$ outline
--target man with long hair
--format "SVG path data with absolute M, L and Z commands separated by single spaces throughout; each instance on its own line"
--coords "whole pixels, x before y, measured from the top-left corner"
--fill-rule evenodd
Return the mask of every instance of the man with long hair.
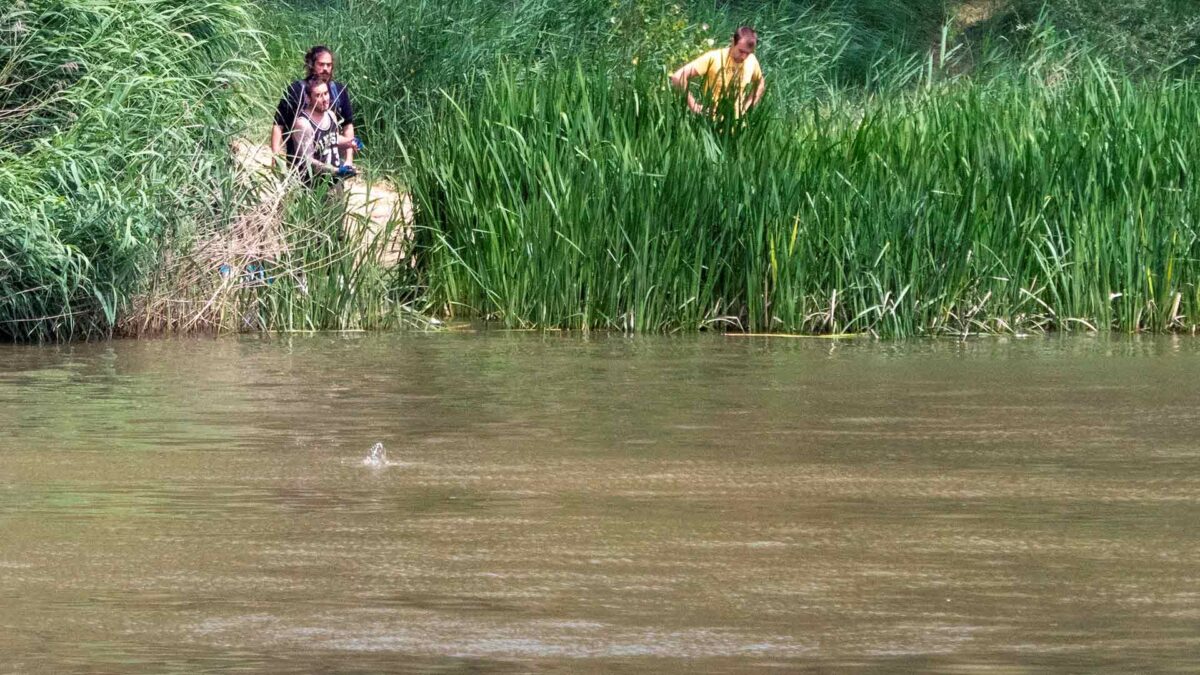
M 294 162 L 297 156 L 297 147 L 292 133 L 302 110 L 312 105 L 307 96 L 306 81 L 315 79 L 326 84 L 330 100 L 328 109 L 337 115 L 341 138 L 351 139 L 340 148 L 344 153 L 342 157 L 344 163 L 352 165 L 356 148 L 360 147 L 355 138 L 353 109 L 349 93 L 343 84 L 333 79 L 334 56 L 331 50 L 323 45 L 317 45 L 308 50 L 305 55 L 306 79 L 293 81 L 278 103 L 271 134 L 271 148 L 274 155 L 286 154 L 290 162 Z

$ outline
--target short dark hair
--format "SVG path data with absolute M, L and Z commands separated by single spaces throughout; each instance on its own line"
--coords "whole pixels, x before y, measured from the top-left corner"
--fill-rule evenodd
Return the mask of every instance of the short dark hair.
M 313 91 L 317 85 L 324 85 L 328 86 L 328 82 L 319 78 L 314 76 L 310 76 L 304 80 L 304 88 L 306 96 L 310 99 L 313 95 Z
M 751 26 L 740 26 L 733 32 L 732 43 L 736 45 L 742 40 L 752 40 L 757 42 L 758 37 L 756 32 Z
M 317 58 L 323 53 L 329 53 L 332 58 L 333 54 L 330 48 L 324 45 L 316 45 L 312 47 L 305 53 L 304 58 L 305 66 L 308 73 L 311 73 L 315 66 Z

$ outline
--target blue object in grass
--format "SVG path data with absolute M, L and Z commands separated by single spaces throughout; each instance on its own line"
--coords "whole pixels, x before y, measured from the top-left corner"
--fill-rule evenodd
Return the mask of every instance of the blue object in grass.
M 266 277 L 265 268 L 262 264 L 252 263 L 245 266 L 245 272 L 243 276 L 243 284 L 252 284 L 256 282 L 261 283 L 269 284 L 273 283 L 273 277 Z
M 340 178 L 356 176 L 357 172 L 353 166 L 345 164 L 341 164 L 338 168 L 335 175 Z
M 258 283 L 272 284 L 273 278 L 266 275 L 265 266 L 260 263 L 249 263 L 243 269 L 241 277 L 241 283 L 246 285 Z M 218 266 L 219 275 L 223 278 L 229 278 L 233 276 L 234 272 L 233 268 L 230 264 L 224 263 Z

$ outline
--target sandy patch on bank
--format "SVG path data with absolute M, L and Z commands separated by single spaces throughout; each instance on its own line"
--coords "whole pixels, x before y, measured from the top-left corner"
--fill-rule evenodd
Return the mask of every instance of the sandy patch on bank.
M 410 249 L 413 236 L 414 209 L 410 195 L 403 193 L 385 179 L 369 180 L 361 175 L 346 180 L 341 184 L 346 201 L 346 213 L 343 224 L 348 237 L 362 240 L 359 262 L 364 262 L 369 260 L 389 268 L 407 259 L 411 262 Z M 279 230 L 277 192 L 281 189 L 286 192 L 291 186 L 288 180 L 280 180 L 274 169 L 276 159 L 266 145 L 252 143 L 243 139 L 237 139 L 230 146 L 241 179 L 254 183 L 266 182 L 268 187 L 260 203 L 268 206 L 267 211 L 277 214 L 274 223 L 257 223 L 265 230 Z M 273 244 L 282 237 L 267 235 L 268 244 Z M 286 249 L 278 248 L 274 252 L 282 253 Z
M 960 30 L 970 29 L 990 19 L 1000 11 L 1007 7 L 1009 0 L 968 0 L 959 5 L 954 12 L 954 25 Z
M 368 181 L 361 177 L 355 177 L 344 182 L 347 210 L 343 225 L 349 238 L 362 241 L 360 262 L 370 259 L 388 269 L 406 260 L 411 266 L 416 261 L 411 255 L 414 215 L 412 200 L 409 194 L 399 192 L 388 181 Z
M 236 173 L 236 200 L 243 205 L 228 226 L 205 231 L 183 250 L 167 250 L 158 262 L 146 291 L 136 298 L 118 325 L 118 333 L 130 335 L 171 332 L 238 330 L 252 327 L 238 324 L 236 307 L 241 290 L 269 285 L 271 277 L 292 276 L 303 278 L 304 269 L 287 269 L 289 246 L 282 222 L 285 202 L 302 186 L 292 173 L 281 171 L 268 146 L 238 138 L 229 145 Z M 362 176 L 343 181 L 342 190 L 347 209 L 342 224 L 348 240 L 360 242 L 354 258 L 358 264 L 374 264 L 387 268 L 416 263 L 412 255 L 414 208 L 410 197 L 385 180 L 370 180 Z M 213 199 L 228 198 L 218 192 Z

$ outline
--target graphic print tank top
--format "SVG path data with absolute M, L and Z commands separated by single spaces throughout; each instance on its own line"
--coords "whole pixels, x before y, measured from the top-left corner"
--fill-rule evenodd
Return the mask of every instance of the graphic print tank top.
M 315 120 L 302 110 L 299 115 L 312 127 L 314 134 L 312 159 L 337 167 L 342 164 L 341 154 L 337 144 L 340 129 L 335 115 L 330 111 L 326 111 L 320 123 Z

